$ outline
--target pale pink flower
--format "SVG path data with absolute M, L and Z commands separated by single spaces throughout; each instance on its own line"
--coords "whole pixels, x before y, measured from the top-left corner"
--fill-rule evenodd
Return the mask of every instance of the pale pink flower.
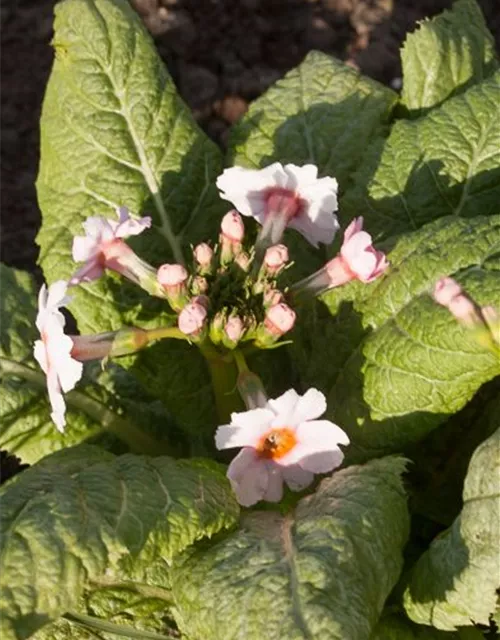
M 295 294 L 305 291 L 316 296 L 329 289 L 343 285 L 353 280 L 358 280 L 365 283 L 371 282 L 377 278 L 388 268 L 389 264 L 384 253 L 375 249 L 372 244 L 372 238 L 367 232 L 363 231 L 363 217 L 358 217 L 352 221 L 345 231 L 344 238 L 339 254 L 331 260 L 319 270 L 291 287 L 291 291 Z
M 337 209 L 337 181 L 332 177 L 317 178 L 318 171 L 316 166 L 311 164 L 299 167 L 293 164 L 283 164 L 276 162 L 260 170 L 247 169 L 242 167 L 227 168 L 218 178 L 217 183 L 222 198 L 231 202 L 242 215 L 254 217 L 264 228 L 261 233 L 261 244 L 265 247 L 278 243 L 286 226 L 296 229 L 312 244 L 317 247 L 320 242 L 327 244 L 331 243 L 338 228 L 338 222 L 334 213 Z
M 89 217 L 83 224 L 86 236 L 76 236 L 73 241 L 72 255 L 75 262 L 81 262 L 85 263 L 72 277 L 68 284 L 72 285 L 95 280 L 102 276 L 105 269 L 114 270 L 135 282 L 140 284 L 143 279 L 151 277 L 152 267 L 141 260 L 123 240 L 128 237 L 138 235 L 151 226 L 151 217 L 146 217 L 136 220 L 131 218 L 126 207 L 117 208 L 118 221 L 102 217 Z
M 217 449 L 244 447 L 229 466 L 227 475 L 239 502 L 244 506 L 250 506 L 261 500 L 276 502 L 282 499 L 284 482 L 294 491 L 299 491 L 310 485 L 315 474 L 330 472 L 341 464 L 344 456 L 338 445 L 349 445 L 349 437 L 340 427 L 327 420 L 317 420 L 326 410 L 325 396 L 316 389 L 309 389 L 302 397 L 292 389 L 275 400 L 269 400 L 265 406 L 240 413 L 232 413 L 230 424 L 219 426 L 215 438 Z
M 448 277 L 443 277 L 436 282 L 432 295 L 435 301 L 448 309 L 449 311 L 461 324 L 470 328 L 477 326 L 479 327 L 483 325 L 483 321 L 478 312 L 475 305 L 465 293 L 459 283 L 452 278 Z
M 68 285 L 67 281 L 56 281 L 48 289 L 44 284 L 41 288 L 38 300 L 39 309 L 36 320 L 36 325 L 42 338 L 36 341 L 34 347 L 34 356 L 46 375 L 49 398 L 52 409 L 51 417 L 59 431 L 64 432 L 66 407 L 63 394 L 73 389 L 82 376 L 83 365 L 72 357 L 73 340 L 64 333 L 65 319 L 59 309 L 68 303 L 69 299 L 66 295 Z

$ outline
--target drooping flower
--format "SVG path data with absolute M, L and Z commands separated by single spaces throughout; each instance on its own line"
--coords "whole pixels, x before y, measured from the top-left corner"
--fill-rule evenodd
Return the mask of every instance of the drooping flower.
M 264 251 L 269 246 L 280 242 L 284 229 L 288 226 L 297 230 L 316 248 L 320 242 L 327 244 L 331 243 L 338 228 L 338 221 L 334 213 L 337 209 L 337 181 L 332 177 L 317 178 L 317 166 L 311 164 L 300 166 L 276 162 L 261 170 L 246 169 L 238 166 L 227 169 L 218 177 L 217 182 L 222 198 L 231 202 L 242 215 L 254 217 L 263 227 L 258 242 Z
M 95 280 L 102 276 L 105 269 L 114 270 L 141 286 L 156 276 L 156 270 L 138 257 L 135 253 L 123 240 L 128 237 L 138 235 L 151 226 L 151 217 L 144 217 L 138 220 L 132 219 L 126 207 L 117 208 L 118 221 L 96 216 L 89 217 L 83 224 L 86 236 L 76 236 L 73 241 L 72 255 L 75 262 L 82 262 L 86 263 L 72 276 L 69 282 L 70 286 Z
M 484 324 L 482 319 L 478 312 L 475 305 L 472 301 L 464 292 L 459 283 L 452 278 L 448 277 L 443 277 L 437 281 L 434 288 L 433 295 L 434 300 L 448 309 L 457 320 L 459 322 L 465 326 L 472 328 Z
M 250 506 L 262 499 L 276 503 L 283 497 L 283 481 L 294 491 L 299 491 L 311 484 L 314 474 L 329 472 L 340 465 L 344 456 L 339 446 L 349 444 L 349 437 L 340 427 L 327 420 L 317 420 L 326 410 L 325 396 L 316 389 L 309 389 L 302 397 L 291 389 L 277 399 L 268 401 L 266 406 L 231 415 L 231 423 L 218 427 L 215 438 L 217 449 L 243 448 L 230 464 L 227 475 L 241 505 Z
M 74 344 L 72 339 L 64 333 L 65 319 L 59 308 L 67 304 L 69 299 L 66 295 L 68 285 L 67 281 L 56 281 L 48 289 L 44 284 L 41 288 L 38 300 L 39 309 L 36 320 L 36 325 L 42 338 L 36 341 L 34 347 L 34 356 L 46 375 L 49 398 L 52 409 L 51 417 L 59 431 L 64 432 L 66 407 L 63 394 L 73 389 L 82 376 L 83 364 L 71 356 Z
M 380 276 L 388 268 L 389 264 L 384 253 L 373 248 L 371 235 L 363 230 L 363 217 L 358 217 L 353 220 L 344 232 L 344 239 L 339 254 L 331 260 L 319 270 L 293 286 L 292 291 L 296 292 L 305 291 L 317 295 L 329 289 L 343 285 L 352 280 L 358 280 L 365 283 L 371 282 Z

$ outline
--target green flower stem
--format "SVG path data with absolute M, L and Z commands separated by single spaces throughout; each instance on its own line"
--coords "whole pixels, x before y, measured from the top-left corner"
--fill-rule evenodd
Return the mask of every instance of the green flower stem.
M 147 334 L 148 342 L 169 338 L 172 339 L 179 339 L 186 340 L 187 336 L 183 333 L 176 327 L 160 327 L 153 329 L 147 330 Z
M 128 638 L 135 638 L 141 640 L 168 640 L 172 637 L 154 632 L 142 630 L 137 630 L 132 627 L 113 623 L 106 620 L 80 613 L 68 613 L 63 616 L 68 622 L 84 628 L 91 631 L 111 633 L 120 636 Z M 101 637 L 100 635 L 95 637 Z
M 223 423 L 228 423 L 232 412 L 241 410 L 241 403 L 238 394 L 236 393 L 237 371 L 234 359 L 230 356 L 220 354 L 209 341 L 204 341 L 198 345 L 207 362 L 210 372 L 219 420 Z
M 118 415 L 109 409 L 99 401 L 80 392 L 74 390 L 65 395 L 68 406 L 82 411 L 92 418 L 106 430 L 112 433 L 126 443 L 133 452 L 156 456 L 168 453 L 167 445 L 154 439 L 139 429 L 125 418 Z M 0 374 L 17 376 L 38 387 L 46 388 L 46 379 L 44 374 L 24 364 L 12 361 L 6 358 L 0 358 Z
M 237 388 L 248 410 L 266 406 L 268 399 L 261 379 L 254 373 L 250 371 L 243 354 L 239 349 L 233 350 L 233 356 L 238 369 Z

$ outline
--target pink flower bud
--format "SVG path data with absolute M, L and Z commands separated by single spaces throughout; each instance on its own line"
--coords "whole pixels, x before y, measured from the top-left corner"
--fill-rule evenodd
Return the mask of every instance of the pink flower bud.
M 286 304 L 281 302 L 269 308 L 265 317 L 264 324 L 267 330 L 275 337 L 279 337 L 291 330 L 295 323 L 296 315 L 294 311 Z
M 278 244 L 267 248 L 264 258 L 264 266 L 269 274 L 274 275 L 285 266 L 289 259 L 288 248 L 282 244 Z
M 244 236 L 244 226 L 242 218 L 236 210 L 232 210 L 224 216 L 221 225 L 221 233 L 223 237 L 234 243 L 241 243 Z
M 435 301 L 443 306 L 448 307 L 453 298 L 463 293 L 461 286 L 453 279 L 449 277 L 443 277 L 436 283 L 432 294 Z
M 194 248 L 193 253 L 195 259 L 199 266 L 204 270 L 209 269 L 211 265 L 213 257 L 213 251 L 211 247 L 206 243 L 200 243 Z
M 280 291 L 276 289 L 268 289 L 264 292 L 263 299 L 263 303 L 265 308 L 272 307 L 283 301 L 284 297 Z
M 163 264 L 158 270 L 158 280 L 160 284 L 166 288 L 177 287 L 185 282 L 188 278 L 188 274 L 185 268 L 179 264 Z
M 200 335 L 205 325 L 207 314 L 206 307 L 196 301 L 192 301 L 183 308 L 178 318 L 178 326 L 181 332 L 191 337 L 196 337 Z
M 244 324 L 239 316 L 231 316 L 228 320 L 225 326 L 225 332 L 230 341 L 236 343 L 240 340 L 243 334 L 244 330 Z
M 162 286 L 166 294 L 168 300 L 170 304 L 175 311 L 180 311 L 187 302 L 187 291 L 186 282 L 188 278 L 188 273 L 182 265 L 178 264 L 164 264 L 158 269 L 157 274 L 158 283 Z
M 474 304 L 468 297 L 463 294 L 459 294 L 450 300 L 447 306 L 448 309 L 457 320 L 464 325 L 470 328 L 482 324 Z

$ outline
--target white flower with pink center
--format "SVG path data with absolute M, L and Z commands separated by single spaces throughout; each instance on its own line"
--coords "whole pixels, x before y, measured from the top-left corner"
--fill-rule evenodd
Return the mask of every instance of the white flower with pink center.
M 282 165 L 278 162 L 260 170 L 256 170 L 239 167 L 228 168 L 217 178 L 217 186 L 221 192 L 221 197 L 231 202 L 242 215 L 254 217 L 264 227 L 261 235 L 267 239 L 264 245 L 269 246 L 278 243 L 284 230 L 288 226 L 297 230 L 316 248 L 320 242 L 330 245 L 339 226 L 334 213 L 337 209 L 337 181 L 332 177 L 317 178 L 318 171 L 316 166 L 311 164 L 299 167 L 293 164 Z
M 74 261 L 86 263 L 72 276 L 69 284 L 73 285 L 98 279 L 103 273 L 106 268 L 116 271 L 135 282 L 140 282 L 143 269 L 149 273 L 150 267 L 139 258 L 123 240 L 129 237 L 138 235 L 151 226 L 151 217 L 144 217 L 138 220 L 131 218 L 126 207 L 117 208 L 118 221 L 102 217 L 89 217 L 83 224 L 86 236 L 76 236 L 73 241 L 72 253 Z
M 73 340 L 64 333 L 65 319 L 59 309 L 70 301 L 66 296 L 68 284 L 66 281 L 57 281 L 50 286 L 48 290 L 44 284 L 41 288 L 38 301 L 39 307 L 36 324 L 42 339 L 36 341 L 34 347 L 34 356 L 46 375 L 49 398 L 52 409 L 51 417 L 59 431 L 64 432 L 66 407 L 63 394 L 73 389 L 82 376 L 82 363 L 74 359 L 71 354 L 74 346 Z
M 316 389 L 309 389 L 302 397 L 292 389 L 276 399 L 268 401 L 265 407 L 231 415 L 231 424 L 219 426 L 215 437 L 217 449 L 243 448 L 230 464 L 227 474 L 240 505 L 249 506 L 261 500 L 276 502 L 282 499 L 284 482 L 294 491 L 299 491 L 310 485 L 315 474 L 330 472 L 341 464 L 344 456 L 338 445 L 349 445 L 349 438 L 343 430 L 329 420 L 317 420 L 326 410 L 325 396 Z

